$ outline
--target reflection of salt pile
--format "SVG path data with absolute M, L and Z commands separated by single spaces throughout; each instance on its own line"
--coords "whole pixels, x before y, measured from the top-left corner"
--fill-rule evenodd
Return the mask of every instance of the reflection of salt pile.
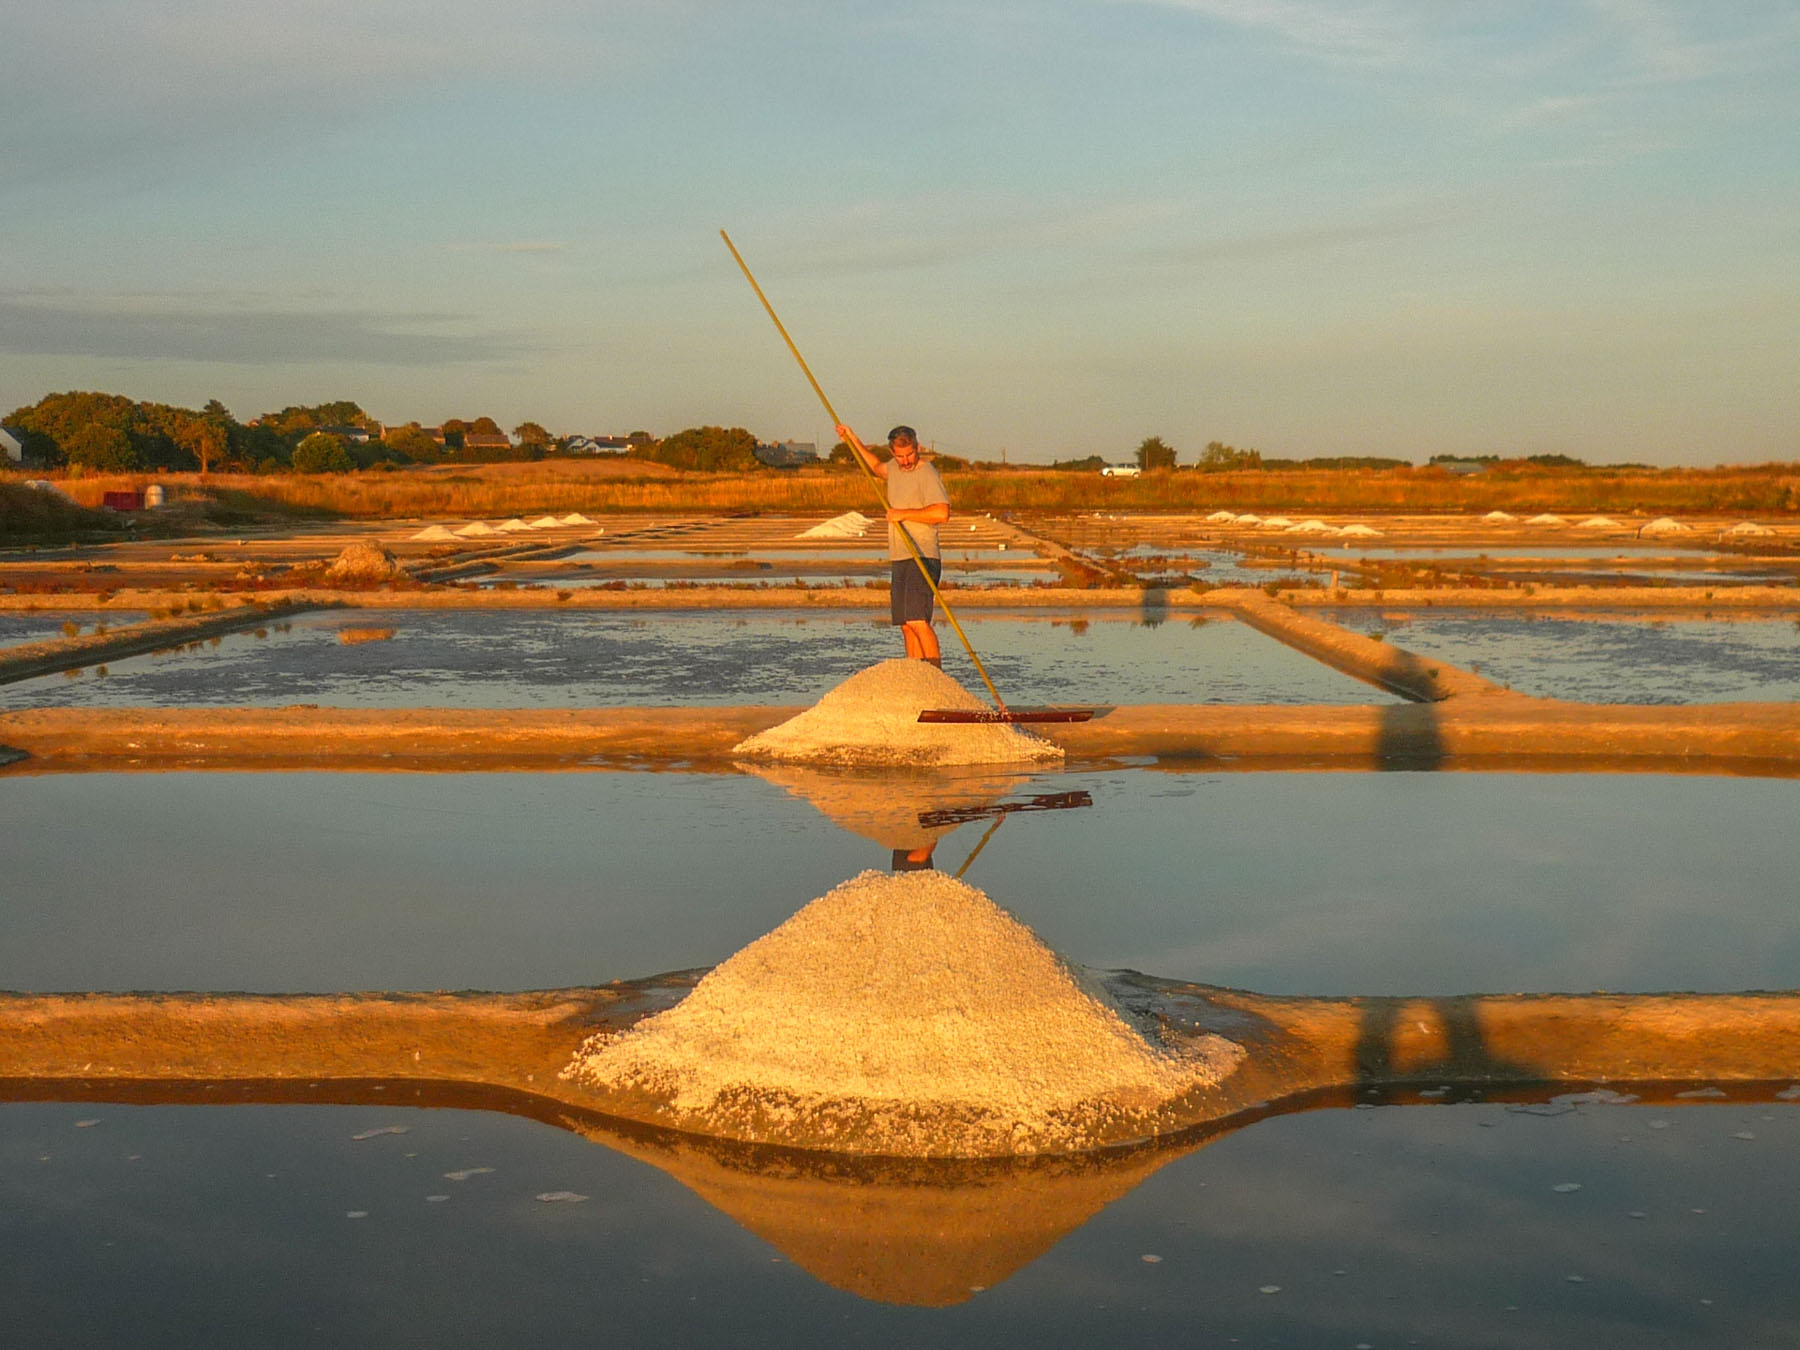
M 851 511 L 814 526 L 798 534 L 796 538 L 860 538 L 864 536 L 872 524 L 870 519 L 855 511 Z
M 893 658 L 857 673 L 824 695 L 812 708 L 739 744 L 732 753 L 745 759 L 859 765 L 940 765 L 1020 762 L 1061 758 L 1062 749 L 1011 724 L 920 724 L 916 717 L 924 709 L 982 710 L 988 707 L 939 669 L 923 661 Z
M 1088 987 L 1059 957 L 979 890 L 935 871 L 889 875 L 867 871 L 822 897 L 706 975 L 682 1002 L 619 1035 L 597 1035 L 583 1045 L 563 1075 L 600 1088 L 649 1096 L 681 1128 L 851 1151 L 963 1156 L 1078 1149 L 1145 1128 L 1159 1106 L 1220 1080 L 1242 1057 L 1241 1047 L 1207 1034 L 1173 1047 L 1102 993 Z

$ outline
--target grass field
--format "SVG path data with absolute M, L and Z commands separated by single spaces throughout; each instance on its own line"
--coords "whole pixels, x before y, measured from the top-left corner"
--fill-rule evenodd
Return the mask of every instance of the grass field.
M 1538 512 L 1735 513 L 1771 516 L 1800 513 L 1800 464 L 1708 469 L 1632 470 L 1504 469 L 1462 478 L 1435 469 L 1345 470 L 1173 471 L 1130 479 L 1036 469 L 978 470 L 945 474 L 953 501 L 960 511 L 1031 510 L 1208 511 L 1218 509 L 1330 513 L 1381 512 Z M 733 474 L 692 473 L 626 460 L 554 460 L 531 463 L 423 467 L 329 475 L 93 475 L 56 481 L 82 507 L 98 506 L 103 492 L 161 482 L 168 495 L 167 525 L 309 519 L 496 518 L 558 512 L 758 511 L 802 513 L 872 510 L 874 493 L 862 475 L 834 467 Z M 100 527 L 98 517 L 45 504 L 55 499 L 22 488 L 15 477 L 0 479 L 0 535 L 24 538 Z

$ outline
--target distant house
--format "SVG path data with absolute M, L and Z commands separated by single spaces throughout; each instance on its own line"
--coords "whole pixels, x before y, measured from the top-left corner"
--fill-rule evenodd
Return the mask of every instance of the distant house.
M 576 454 L 622 454 L 632 448 L 628 438 L 616 436 L 590 436 L 576 435 L 568 437 L 564 443 L 565 452 Z
M 796 468 L 820 462 L 816 443 L 787 441 L 768 445 L 759 444 L 754 451 L 756 458 L 767 467 L 780 468 Z
M 22 429 L 0 425 L 0 451 L 3 451 L 7 461 L 16 465 L 23 465 L 25 461 L 25 442 L 26 434 Z
M 466 432 L 463 438 L 464 448 L 468 450 L 481 450 L 512 449 L 512 442 L 506 434 Z
M 315 431 L 337 437 L 347 443 L 365 444 L 371 440 L 372 434 L 369 428 L 359 425 L 330 425 L 315 427 Z M 374 435 L 382 435 L 378 427 Z

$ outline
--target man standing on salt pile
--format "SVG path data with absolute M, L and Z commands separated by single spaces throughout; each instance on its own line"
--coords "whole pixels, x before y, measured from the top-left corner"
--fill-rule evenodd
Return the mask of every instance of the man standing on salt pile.
M 924 660 L 941 668 L 941 651 L 932 623 L 935 586 L 941 578 L 941 560 L 937 529 L 951 517 L 947 492 L 935 468 L 922 460 L 915 430 L 905 424 L 891 429 L 888 438 L 892 459 L 879 461 L 848 426 L 838 425 L 837 434 L 873 475 L 887 483 L 889 548 L 892 575 L 890 599 L 892 624 L 901 627 L 908 658 Z M 910 537 L 932 579 L 928 585 L 902 534 Z

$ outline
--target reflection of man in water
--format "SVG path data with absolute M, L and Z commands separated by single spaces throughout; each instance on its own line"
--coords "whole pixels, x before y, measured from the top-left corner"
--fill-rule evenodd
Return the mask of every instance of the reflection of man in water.
M 896 848 L 892 850 L 892 872 L 899 873 L 926 870 L 934 870 L 933 854 L 936 843 L 935 838 L 922 847 L 912 849 Z
M 897 426 L 889 432 L 890 460 L 878 460 L 847 426 L 839 425 L 836 433 L 870 471 L 885 482 L 888 500 L 889 552 L 891 567 L 891 624 L 901 627 L 907 656 L 941 666 L 941 652 L 932 622 L 934 598 L 932 587 L 942 578 L 938 530 L 951 517 L 947 493 L 935 468 L 922 460 L 916 433 L 910 426 Z M 932 579 L 928 585 L 901 532 L 910 537 Z

